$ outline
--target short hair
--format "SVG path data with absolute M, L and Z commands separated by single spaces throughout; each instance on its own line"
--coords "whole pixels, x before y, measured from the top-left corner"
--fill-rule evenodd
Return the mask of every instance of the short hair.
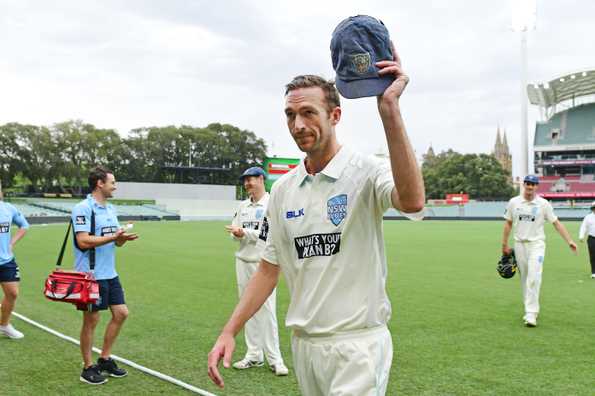
M 340 107 L 340 97 L 335 85 L 334 81 L 325 79 L 316 75 L 300 75 L 293 78 L 285 87 L 285 95 L 294 90 L 301 88 L 320 87 L 323 91 L 325 96 L 328 112 L 332 111 L 336 107 Z
M 107 179 L 107 174 L 113 174 L 113 172 L 107 168 L 102 166 L 97 166 L 90 171 L 88 178 L 88 184 L 92 192 L 95 189 L 99 180 L 103 181 L 105 183 Z

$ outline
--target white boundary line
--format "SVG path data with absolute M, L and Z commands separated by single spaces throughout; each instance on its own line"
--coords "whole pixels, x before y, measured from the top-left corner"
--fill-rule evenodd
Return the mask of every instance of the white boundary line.
M 195 393 L 205 396 L 217 396 L 209 392 L 195 387 L 170 376 L 148 368 L 126 359 L 119 357 L 115 355 L 111 355 L 112 358 L 117 361 L 163 380 L 167 381 Z M 79 340 L 65 335 L 57 331 L 40 324 L 22 315 L 12 311 L 12 315 L 38 328 L 65 340 L 80 346 Z M 97 353 L 101 353 L 100 349 L 93 347 L 93 351 Z

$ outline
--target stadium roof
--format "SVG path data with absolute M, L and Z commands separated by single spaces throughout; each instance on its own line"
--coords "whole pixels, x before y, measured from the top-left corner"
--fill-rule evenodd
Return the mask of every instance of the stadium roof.
M 534 151 L 558 151 L 581 150 L 595 150 L 595 103 L 589 103 L 576 106 L 558 113 L 554 115 L 545 122 L 537 122 L 535 131 L 534 142 Z
M 595 95 L 595 70 L 586 70 L 565 75 L 554 79 L 546 83 L 530 84 L 526 87 L 530 103 L 536 105 L 546 108 L 554 107 L 562 102 L 585 96 Z

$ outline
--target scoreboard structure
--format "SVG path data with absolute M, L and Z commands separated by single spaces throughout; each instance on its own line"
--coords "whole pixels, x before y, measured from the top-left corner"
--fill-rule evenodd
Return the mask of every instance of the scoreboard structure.
M 266 191 L 270 192 L 272 186 L 274 182 L 284 174 L 288 172 L 299 165 L 300 159 L 292 158 L 266 157 L 263 164 L 266 175 L 265 178 L 265 185 Z

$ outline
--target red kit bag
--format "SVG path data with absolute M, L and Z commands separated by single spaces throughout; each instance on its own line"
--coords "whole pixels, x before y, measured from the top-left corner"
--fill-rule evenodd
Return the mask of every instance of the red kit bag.
M 99 286 L 91 273 L 87 273 L 72 271 L 64 271 L 56 268 L 48 277 L 46 281 L 44 293 L 47 298 L 54 301 L 68 302 L 78 305 L 94 304 L 99 299 Z
M 99 286 L 93 275 L 95 263 L 95 249 L 89 249 L 90 273 L 73 271 L 67 271 L 56 268 L 48 277 L 45 282 L 44 293 L 45 297 L 53 301 L 73 303 L 79 307 L 89 306 L 97 302 L 99 298 Z M 56 265 L 58 268 L 62 261 L 64 252 L 72 224 L 72 220 L 69 224 L 66 234 Z M 92 211 L 91 222 L 91 231 L 90 235 L 94 235 L 95 221 L 95 215 Z M 74 237 L 76 242 L 76 234 Z

